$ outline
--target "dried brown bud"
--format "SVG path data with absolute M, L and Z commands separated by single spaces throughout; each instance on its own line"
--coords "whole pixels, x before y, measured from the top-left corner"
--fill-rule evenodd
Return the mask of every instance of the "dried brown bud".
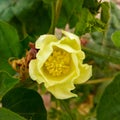
M 29 61 L 30 63 L 31 59 L 35 59 L 36 57 L 37 49 L 35 49 L 35 44 L 33 43 L 29 43 L 30 49 L 29 51 L 26 51 L 26 56 L 20 59 L 9 59 L 9 62 L 14 70 L 19 73 L 20 79 L 23 80 L 27 79 L 29 76 L 28 70 L 29 68 Z

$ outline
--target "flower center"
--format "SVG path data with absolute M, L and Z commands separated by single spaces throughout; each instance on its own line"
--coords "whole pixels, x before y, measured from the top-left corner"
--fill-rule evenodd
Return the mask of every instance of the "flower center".
M 54 77 L 56 77 L 67 74 L 70 70 L 70 64 L 71 58 L 69 53 L 62 49 L 56 47 L 55 49 L 54 47 L 53 53 L 52 53 L 44 64 L 45 71 L 46 69 L 48 73 Z

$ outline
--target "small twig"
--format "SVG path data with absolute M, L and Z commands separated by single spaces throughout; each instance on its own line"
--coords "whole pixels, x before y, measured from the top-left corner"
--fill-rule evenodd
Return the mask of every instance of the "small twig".
M 94 80 L 90 80 L 85 83 L 86 84 L 97 84 L 108 81 L 112 81 L 113 79 L 113 77 L 109 77 L 111 78 L 103 78 Z

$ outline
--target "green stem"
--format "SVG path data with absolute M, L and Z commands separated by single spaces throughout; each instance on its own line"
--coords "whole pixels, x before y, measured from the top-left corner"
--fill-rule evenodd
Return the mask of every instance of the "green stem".
M 104 78 L 100 79 L 92 80 L 87 81 L 85 84 L 97 84 L 108 81 L 112 81 L 113 79 L 113 77 L 109 77 L 111 78 Z
M 52 14 L 51 25 L 48 33 L 53 34 L 54 34 L 55 28 L 56 25 L 58 20 L 61 8 L 62 4 L 62 0 L 57 0 L 56 2 L 52 2 L 51 4 L 52 8 Z
M 55 22 L 57 25 L 57 23 L 60 13 L 62 5 L 62 0 L 57 0 L 56 5 L 56 18 Z
M 55 20 L 56 8 L 56 3 L 54 2 L 53 1 L 51 5 L 52 7 L 52 14 L 51 25 L 48 33 L 53 34 L 55 29 Z
M 95 44 L 91 43 L 88 43 L 86 47 L 82 46 L 83 51 L 84 51 L 92 56 L 99 57 L 100 59 L 104 59 L 105 60 L 116 64 L 120 64 L 120 57 L 119 56 L 120 52 L 114 49 L 113 49 L 106 47 L 98 45 L 94 43 Z

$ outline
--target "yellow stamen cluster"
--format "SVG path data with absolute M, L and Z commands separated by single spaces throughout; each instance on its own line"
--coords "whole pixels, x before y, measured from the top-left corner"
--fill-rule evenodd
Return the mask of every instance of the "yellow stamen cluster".
M 71 60 L 70 53 L 69 53 L 62 49 L 56 47 L 55 49 L 54 47 L 53 53 L 52 53 L 44 64 L 45 71 L 46 69 L 48 73 L 54 77 L 62 76 L 63 75 L 67 74 L 70 70 L 70 64 Z

